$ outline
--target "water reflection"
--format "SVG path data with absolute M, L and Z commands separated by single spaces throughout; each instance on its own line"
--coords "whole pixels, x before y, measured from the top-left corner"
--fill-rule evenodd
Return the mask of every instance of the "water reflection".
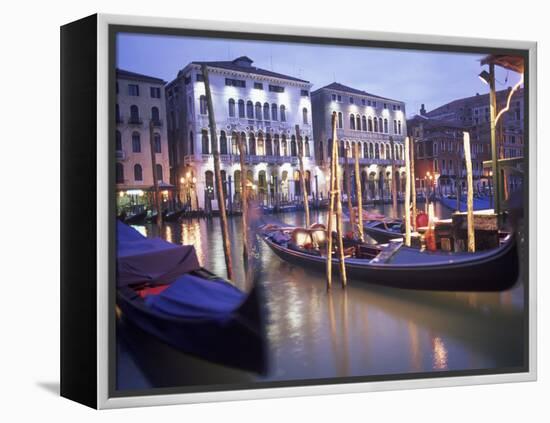
M 269 312 L 267 329 L 270 369 L 268 375 L 253 378 L 257 380 L 286 380 L 373 375 L 441 370 L 460 370 L 511 367 L 523 365 L 523 285 L 521 281 L 512 289 L 503 293 L 427 292 L 401 290 L 372 285 L 359 281 L 349 281 L 348 288 L 342 291 L 337 283 L 330 294 L 326 293 L 324 275 L 311 272 L 304 268 L 291 265 L 277 258 L 265 244 L 261 243 L 256 246 L 260 265 L 260 277 L 265 288 L 266 305 Z M 200 263 L 222 277 L 226 275 L 220 224 L 218 219 L 208 220 L 195 220 L 166 224 L 160 235 L 172 242 L 195 245 Z M 230 218 L 229 234 L 231 241 L 235 277 L 234 282 L 240 289 L 247 289 L 242 257 L 242 228 L 240 218 Z M 276 216 L 289 224 L 303 224 L 303 217 L 300 213 Z M 149 236 L 159 235 L 153 225 L 138 228 Z M 132 352 L 120 355 L 120 366 L 132 359 Z M 325 213 L 312 212 L 312 221 L 323 221 Z M 388 206 L 380 206 L 373 211 L 389 214 Z M 435 210 L 443 218 L 451 215 L 447 209 Z M 150 386 L 157 386 L 156 378 L 147 376 Z M 184 385 L 189 382 L 182 376 L 178 383 Z

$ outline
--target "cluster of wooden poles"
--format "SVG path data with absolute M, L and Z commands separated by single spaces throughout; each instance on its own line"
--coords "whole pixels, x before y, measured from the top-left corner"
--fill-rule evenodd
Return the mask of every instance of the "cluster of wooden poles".
M 330 200 L 327 227 L 327 250 L 326 273 L 327 291 L 332 287 L 332 230 L 335 218 L 337 237 L 337 246 L 341 284 L 344 289 L 347 283 L 343 242 L 342 203 L 338 160 L 337 123 L 337 113 L 332 114 L 332 149 L 330 170 L 329 189 Z M 220 154 L 216 143 L 213 143 L 214 172 L 215 176 L 216 191 L 220 212 L 224 253 L 228 279 L 233 280 L 233 271 L 231 250 L 226 209 L 220 165 Z M 414 185 L 414 166 L 411 166 L 411 160 L 414 164 L 414 149 L 409 148 L 409 137 L 405 141 L 406 183 L 405 204 L 405 219 L 406 225 L 405 244 L 410 246 L 411 238 L 411 216 L 410 203 L 412 190 L 412 202 L 413 226 L 416 219 L 416 194 Z M 347 195 L 350 218 L 353 226 L 357 221 L 356 227 L 359 239 L 364 241 L 361 187 L 358 144 L 355 144 L 353 154 L 355 161 L 355 182 L 358 211 L 356 220 L 351 198 L 351 177 L 347 178 Z M 472 252 L 475 245 L 473 235 L 473 188 L 469 140 L 469 134 L 464 132 L 464 147 L 468 180 L 468 249 Z M 248 241 L 248 206 L 246 178 L 241 178 L 242 213 L 243 235 L 243 259 L 246 266 L 249 252 Z M 202 66 L 211 138 L 215 140 L 217 132 L 209 78 L 208 66 L 204 63 Z M 305 178 L 302 149 L 303 145 L 299 143 L 299 150 L 300 181 L 305 213 L 305 226 L 310 227 L 310 219 L 308 197 Z M 237 142 L 240 158 L 241 174 L 245 174 L 245 142 L 237 132 Z M 392 174 L 392 189 L 394 210 L 397 210 L 396 181 Z M 158 191 L 157 178 L 153 178 L 154 182 L 156 208 L 160 211 L 160 197 Z M 301 138 L 299 124 L 295 126 L 297 140 Z M 157 215 L 157 224 L 162 225 L 162 217 L 160 212 Z M 152 166 L 156 169 L 155 157 L 152 153 Z M 153 137 L 151 132 L 151 151 L 154 151 Z M 346 153 L 345 162 L 346 169 L 348 164 Z
M 332 146 L 330 164 L 329 193 L 329 206 L 327 226 L 326 274 L 326 286 L 329 291 L 332 286 L 332 249 L 333 245 L 332 228 L 336 226 L 337 253 L 341 285 L 344 289 L 347 284 L 347 278 L 345 264 L 345 255 L 343 245 L 342 212 L 342 204 L 339 169 L 338 162 L 337 115 L 335 111 L 332 116 Z M 404 206 L 405 212 L 405 235 L 404 244 L 410 247 L 412 230 L 416 230 L 416 197 L 414 155 L 414 146 L 410 137 L 405 138 L 405 165 L 406 171 L 405 202 Z M 355 166 L 355 183 L 357 203 L 357 217 L 354 211 L 351 198 L 351 177 L 346 178 L 347 198 L 350 220 L 352 228 L 356 227 L 358 239 L 362 242 L 364 241 L 363 223 L 362 192 L 359 168 L 359 155 L 358 144 L 355 144 L 353 155 Z M 467 178 L 467 217 L 468 251 L 475 252 L 475 239 L 473 215 L 473 184 L 470 143 L 470 137 L 468 132 L 464 132 L 463 137 Z M 395 173 L 394 165 L 392 163 L 392 191 L 394 212 L 397 213 L 397 203 Z M 348 176 L 350 173 L 348 167 L 348 154 L 345 154 L 344 164 Z M 307 197 L 304 201 L 307 205 Z

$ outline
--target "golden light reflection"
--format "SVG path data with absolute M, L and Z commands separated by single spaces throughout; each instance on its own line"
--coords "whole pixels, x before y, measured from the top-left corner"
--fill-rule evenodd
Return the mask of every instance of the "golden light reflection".
M 447 369 L 448 353 L 443 341 L 440 337 L 436 337 L 432 339 L 433 355 L 433 365 L 434 369 Z
M 422 368 L 422 363 L 419 338 L 418 329 L 417 325 L 414 322 L 410 321 L 408 323 L 408 329 L 410 340 L 411 362 L 412 369 L 419 372 Z

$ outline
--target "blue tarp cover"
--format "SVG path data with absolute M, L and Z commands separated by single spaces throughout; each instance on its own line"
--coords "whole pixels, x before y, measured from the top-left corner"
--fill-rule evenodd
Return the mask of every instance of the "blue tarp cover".
M 232 313 L 239 307 L 246 297 L 245 294 L 229 283 L 222 280 L 206 280 L 196 276 L 190 275 L 185 275 L 180 277 L 161 293 L 157 295 L 148 296 L 145 301 L 148 306 L 159 311 L 181 318 L 217 318 L 222 321 L 230 317 Z
M 147 283 L 153 285 L 170 283 L 183 274 L 199 269 L 200 265 L 193 246 L 176 245 L 158 238 L 148 239 L 137 231 L 121 222 L 117 222 L 117 286 L 124 286 Z

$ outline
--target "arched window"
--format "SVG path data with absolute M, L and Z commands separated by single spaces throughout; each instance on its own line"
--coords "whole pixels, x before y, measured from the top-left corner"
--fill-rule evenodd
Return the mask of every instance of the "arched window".
M 366 116 L 363 115 L 362 118 L 362 129 L 363 131 L 367 131 L 367 123 Z
M 264 134 L 260 133 L 258 134 L 257 147 L 257 155 L 264 156 L 265 154 L 265 147 L 263 135 Z
M 306 125 L 308 124 L 308 112 L 307 108 L 303 108 L 302 113 L 303 120 L 303 124 Z
M 137 106 L 136 105 L 132 105 L 130 108 L 130 123 L 137 124 L 141 123 L 140 120 L 139 114 L 139 110 Z
M 139 164 L 135 164 L 134 167 L 134 180 L 137 181 L 141 181 L 143 180 L 142 169 L 141 165 Z
M 397 121 L 398 120 L 393 120 L 393 130 L 395 134 L 398 134 Z
M 239 155 L 239 148 L 238 144 L 237 133 L 235 132 L 233 132 L 231 136 L 231 151 L 232 155 Z
M 206 194 L 209 198 L 213 198 L 214 196 L 214 175 L 212 171 L 209 170 L 205 172 L 205 178 Z
M 156 164 L 156 173 L 157 181 L 163 181 L 163 169 L 161 164 Z
M 124 183 L 124 171 L 123 164 L 118 162 L 116 164 L 116 183 L 120 184 Z
M 321 140 L 319 143 L 319 160 L 322 162 L 324 160 L 324 156 L 323 143 Z
M 375 157 L 376 159 L 380 159 L 380 152 L 379 145 L 377 142 L 375 145 Z
M 262 120 L 262 107 L 261 103 L 257 102 L 256 101 L 255 108 L 255 114 L 256 120 Z
M 235 117 L 235 100 L 231 98 L 228 102 L 229 110 L 229 117 Z
M 156 124 L 160 123 L 160 116 L 158 107 L 154 106 L 153 106 L 151 110 L 151 115 L 153 123 Z
M 338 128 L 343 128 L 343 116 L 342 112 L 338 112 Z
M 350 117 L 350 122 L 349 120 L 350 125 L 350 129 L 353 130 L 355 130 L 355 118 L 353 114 L 351 114 Z
M 283 122 L 287 121 L 286 120 L 286 109 L 284 105 L 281 105 L 280 108 L 280 120 Z
M 234 189 L 235 193 L 240 193 L 241 191 L 241 182 L 240 184 L 241 176 L 241 171 L 239 170 L 235 170 L 234 173 Z
M 193 155 L 194 153 L 194 147 L 195 141 L 194 136 L 192 131 L 190 131 L 189 142 L 189 154 Z
M 345 144 L 342 140 L 340 143 L 340 146 L 339 157 L 341 157 L 341 158 L 345 157 L 346 151 Z
M 141 143 L 140 136 L 139 132 L 133 132 L 132 137 L 132 152 L 135 153 L 140 153 L 141 151 Z
M 297 155 L 297 148 L 295 138 L 295 136 L 292 136 L 291 139 L 291 155 L 292 157 L 296 157 Z
M 363 145 L 363 154 L 364 158 L 369 158 L 368 145 L 368 144 L 366 141 Z
M 274 150 L 273 154 L 276 156 L 280 156 L 280 149 L 279 140 L 279 136 L 277 133 L 274 137 L 274 142 L 273 140 L 274 146 Z
M 360 131 L 361 129 L 361 119 L 359 114 L 357 114 L 356 117 L 356 130 Z
M 244 100 L 239 100 L 238 103 L 238 110 L 239 118 L 245 118 L 245 105 Z
M 208 131 L 206 130 L 202 130 L 202 140 L 201 138 L 202 144 L 202 154 L 209 154 L 209 140 Z
M 391 159 L 390 151 L 390 147 L 387 143 L 386 145 L 386 159 Z
M 155 153 L 161 154 L 161 137 L 159 133 L 155 133 L 153 136 L 154 146 Z
M 273 103 L 271 106 L 271 120 L 276 121 L 278 120 L 278 109 L 277 104 Z
M 368 131 L 372 132 L 373 130 L 373 126 L 372 117 L 369 116 L 368 119 Z
M 304 152 L 305 157 L 310 157 L 310 149 L 308 137 L 305 137 Z
M 389 132 L 388 125 L 388 120 L 386 117 L 384 120 L 384 132 L 387 133 Z
M 117 129 L 116 134 L 115 141 L 116 151 L 122 151 L 122 142 L 120 130 L 119 132 Z
M 206 115 L 207 113 L 207 102 L 206 97 L 205 95 L 201 95 L 199 99 L 199 106 L 200 114 L 202 115 Z
M 221 169 L 220 174 L 222 182 L 222 189 L 224 196 L 224 198 L 227 198 L 227 180 L 226 171 Z
M 373 118 L 374 124 L 374 132 L 378 132 L 378 118 L 376 117 Z
M 266 121 L 270 120 L 270 107 L 268 103 L 264 103 L 263 108 L 263 117 Z
M 284 134 L 282 137 L 281 145 L 282 149 L 282 156 L 288 156 L 288 149 L 286 137 Z
M 369 143 L 369 158 L 373 158 L 374 156 L 374 147 L 372 143 Z
M 116 121 L 117 123 L 121 123 L 122 121 L 120 114 L 120 111 L 119 104 L 116 104 L 115 107 L 115 115 Z
M 272 141 L 271 136 L 272 135 L 268 134 L 266 136 L 266 155 L 271 156 L 273 155 Z
M 401 122 L 399 119 L 398 124 L 398 133 L 401 134 L 402 132 Z
M 223 131 L 221 131 L 220 136 L 220 154 L 224 154 L 224 155 L 228 154 L 227 149 L 227 142 L 226 133 Z
M 256 144 L 255 137 L 253 133 L 250 133 L 249 138 L 249 145 L 248 154 L 251 155 L 256 155 Z
M 252 101 L 247 101 L 246 108 L 246 114 L 248 119 L 253 119 L 254 117 L 254 107 Z

